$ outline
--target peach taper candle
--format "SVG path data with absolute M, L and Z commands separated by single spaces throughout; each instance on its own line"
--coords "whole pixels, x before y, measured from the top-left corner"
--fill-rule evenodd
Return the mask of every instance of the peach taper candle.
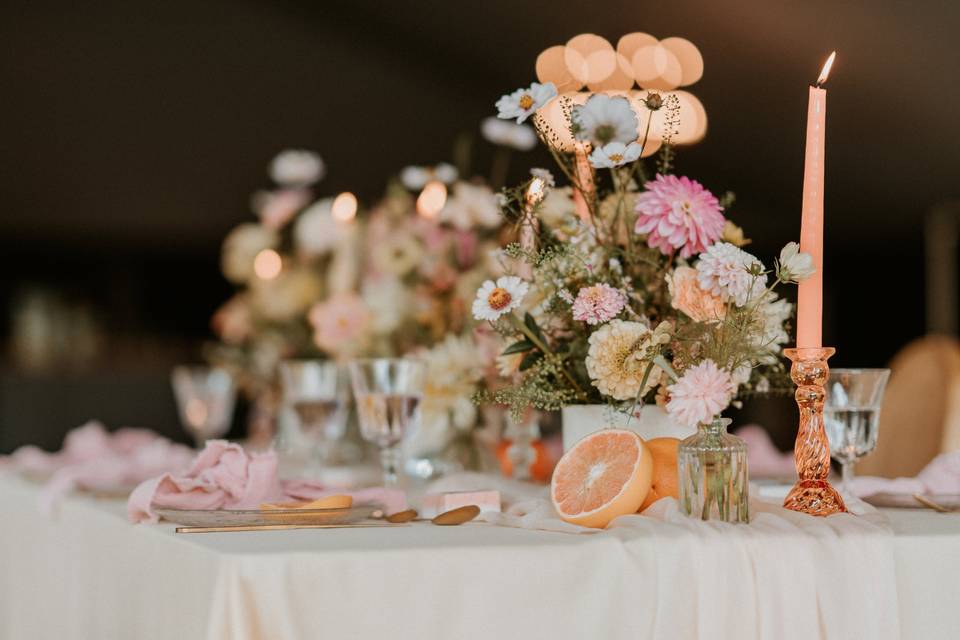
M 826 109 L 826 90 L 822 88 L 830 72 L 836 53 L 832 52 L 826 62 L 815 85 L 809 88 L 809 93 L 804 172 L 800 250 L 811 255 L 816 272 L 809 278 L 799 284 L 797 312 L 797 339 L 796 344 L 798 348 L 817 348 L 822 346 L 823 252 L 823 217 L 825 127 Z

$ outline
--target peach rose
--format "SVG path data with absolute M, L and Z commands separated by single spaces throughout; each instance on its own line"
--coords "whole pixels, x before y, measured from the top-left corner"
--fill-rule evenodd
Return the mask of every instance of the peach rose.
M 696 269 L 689 267 L 678 267 L 671 276 L 667 276 L 668 285 L 671 298 L 671 305 L 697 322 L 717 322 L 725 318 L 726 308 L 721 298 L 700 288 L 698 284 L 698 277 Z

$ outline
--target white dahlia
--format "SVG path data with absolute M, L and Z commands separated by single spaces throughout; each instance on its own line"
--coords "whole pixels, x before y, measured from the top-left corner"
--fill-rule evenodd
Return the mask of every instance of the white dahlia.
M 731 300 L 739 307 L 744 306 L 750 298 L 754 299 L 762 293 L 766 283 L 766 275 L 752 275 L 751 269 L 757 268 L 758 272 L 762 271 L 762 265 L 757 258 L 733 245 L 725 242 L 716 242 L 700 255 L 696 266 L 700 289 L 721 297 L 725 301 Z

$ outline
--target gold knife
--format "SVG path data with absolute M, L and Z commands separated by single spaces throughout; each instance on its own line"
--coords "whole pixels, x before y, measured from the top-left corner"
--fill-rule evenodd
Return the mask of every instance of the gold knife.
M 307 529 L 361 528 L 410 526 L 408 525 L 379 523 L 364 523 L 360 524 L 281 524 L 247 525 L 201 526 L 181 526 L 176 528 L 176 533 L 208 533 L 231 532 L 267 531 L 280 530 Z

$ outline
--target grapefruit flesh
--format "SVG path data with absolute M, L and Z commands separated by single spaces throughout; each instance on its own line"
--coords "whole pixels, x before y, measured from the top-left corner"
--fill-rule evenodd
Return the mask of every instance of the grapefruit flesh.
M 609 522 L 618 516 L 638 512 L 651 488 L 653 473 L 653 456 L 638 434 L 631 431 L 616 429 L 605 429 L 586 436 L 565 453 L 555 468 L 551 485 L 552 503 L 562 519 L 573 524 L 596 528 L 605 528 Z
M 676 438 L 664 437 L 646 441 L 646 445 L 652 454 L 653 462 L 653 475 L 651 488 L 639 511 L 644 510 L 658 500 L 664 497 L 669 497 L 679 498 L 679 483 L 677 457 L 680 440 Z

